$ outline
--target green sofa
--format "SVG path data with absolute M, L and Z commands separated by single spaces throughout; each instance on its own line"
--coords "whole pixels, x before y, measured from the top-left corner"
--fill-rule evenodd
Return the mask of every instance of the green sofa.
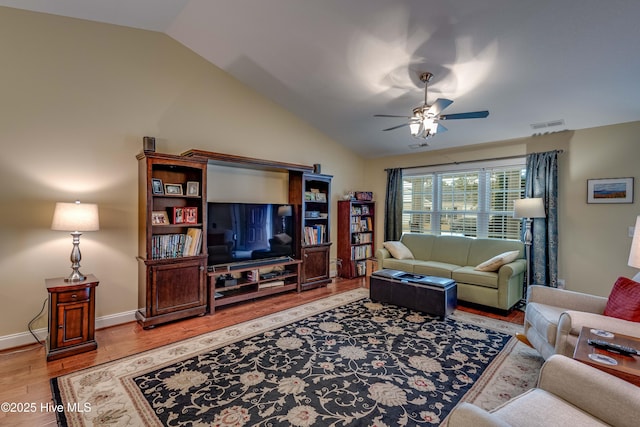
M 508 311 L 523 298 L 523 282 L 526 269 L 524 246 L 523 242 L 512 240 L 473 238 L 457 236 L 442 236 L 423 234 L 405 233 L 399 241 L 410 250 L 413 258 L 398 259 L 393 257 L 387 248 L 377 249 L 378 268 L 401 270 L 417 274 L 451 278 L 457 282 L 457 296 L 459 300 Z M 495 271 L 477 271 L 476 266 L 498 255 L 509 251 L 519 251 L 516 259 L 501 266 Z

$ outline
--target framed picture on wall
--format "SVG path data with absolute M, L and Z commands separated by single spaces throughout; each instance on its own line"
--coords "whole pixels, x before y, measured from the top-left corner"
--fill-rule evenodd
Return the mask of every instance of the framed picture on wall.
M 633 195 L 634 191 L 634 177 L 626 178 L 591 179 L 587 180 L 587 203 L 592 204 L 632 203 L 634 199 Z

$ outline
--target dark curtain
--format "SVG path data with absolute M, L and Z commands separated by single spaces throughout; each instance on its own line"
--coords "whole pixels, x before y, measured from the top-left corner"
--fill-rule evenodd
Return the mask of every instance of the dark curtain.
M 558 249 L 558 223 L 557 200 L 558 194 L 557 171 L 557 151 L 527 154 L 526 165 L 526 171 L 525 198 L 542 198 L 544 202 L 546 218 L 533 218 L 532 230 L 531 263 L 531 276 L 532 284 L 540 284 L 557 288 L 557 277 L 558 269 L 557 265 Z
M 385 222 L 384 241 L 395 241 L 399 240 L 402 234 L 402 168 L 387 169 L 387 186 L 385 204 Z

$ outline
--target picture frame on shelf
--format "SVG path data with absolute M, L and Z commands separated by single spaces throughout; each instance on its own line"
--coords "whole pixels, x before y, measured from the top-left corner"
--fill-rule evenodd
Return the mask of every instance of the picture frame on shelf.
M 186 185 L 186 195 L 189 196 L 199 196 L 199 182 L 195 181 L 188 181 Z
M 606 204 L 629 203 L 633 203 L 634 181 L 634 177 L 627 177 L 623 178 L 593 179 L 587 179 L 587 204 Z
M 162 180 L 157 178 L 152 178 L 152 194 L 157 195 L 164 195 L 164 189 Z
M 180 224 L 184 223 L 184 208 L 182 207 L 173 207 L 172 210 L 172 224 Z
M 168 215 L 166 211 L 152 211 L 151 219 L 152 225 L 168 225 L 170 224 Z
M 165 195 L 177 195 L 182 196 L 183 194 L 183 189 L 181 184 L 164 183 L 164 187 Z
M 185 224 L 197 224 L 198 222 L 198 208 L 196 207 L 184 207 L 183 210 L 183 219 Z
M 326 203 L 327 202 L 326 193 L 317 192 L 319 193 L 315 193 L 315 200 L 318 202 L 322 203 Z
M 304 193 L 305 201 L 316 201 L 316 194 L 315 192 L 307 191 Z
M 361 201 L 372 201 L 373 199 L 373 192 L 363 191 L 357 191 L 355 192 L 356 200 Z

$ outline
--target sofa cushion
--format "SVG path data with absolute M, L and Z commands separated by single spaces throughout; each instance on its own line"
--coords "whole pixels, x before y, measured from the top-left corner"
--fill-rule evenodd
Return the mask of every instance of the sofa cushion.
M 640 322 L 640 283 L 624 277 L 619 277 L 616 282 L 610 294 L 603 314 L 606 316 L 614 317 L 635 322 Z
M 387 249 L 393 258 L 402 260 L 405 259 L 415 259 L 412 253 L 402 242 L 396 241 L 388 241 L 383 243 L 384 248 Z
M 560 397 L 539 388 L 535 388 L 524 393 L 514 398 L 508 402 L 491 411 L 491 413 L 509 425 L 525 426 L 538 426 L 546 424 L 543 420 L 549 417 L 547 421 L 549 425 L 564 426 L 579 426 L 583 427 L 598 426 L 608 426 L 606 423 L 573 405 L 569 404 Z M 544 411 L 545 415 L 541 415 L 541 411 Z
M 520 254 L 518 258 L 525 258 L 524 244 L 521 241 L 517 240 L 481 238 L 482 239 L 473 239 L 470 248 L 467 263 L 463 264 L 464 265 L 476 266 L 492 257 L 508 251 L 518 250 Z
M 432 251 L 433 245 L 438 236 L 428 234 L 412 233 L 404 233 L 400 240 L 403 244 L 409 248 L 413 254 L 415 259 L 422 260 L 428 260 L 432 259 Z
M 457 269 L 452 272 L 451 278 L 455 280 L 459 283 L 463 283 L 477 285 L 497 289 L 498 287 L 498 274 L 494 272 L 477 271 L 474 267 L 466 266 Z
M 414 266 L 417 261 L 413 260 L 401 260 L 393 258 L 385 258 L 380 268 L 387 269 L 400 270 L 412 273 L 414 273 Z
M 414 267 L 413 273 L 418 274 L 434 276 L 447 278 L 451 278 L 452 272 L 460 267 L 457 265 L 434 261 L 417 261 Z
M 459 266 L 463 266 L 468 265 L 467 260 L 470 245 L 473 239 L 467 237 L 451 236 L 438 236 L 433 245 L 431 257 L 426 259 L 433 261 L 436 261 Z
M 516 250 L 512 251 L 508 251 L 497 255 L 481 263 L 475 267 L 475 270 L 486 272 L 494 272 L 498 270 L 502 265 L 507 264 L 517 259 L 520 255 L 520 251 Z

